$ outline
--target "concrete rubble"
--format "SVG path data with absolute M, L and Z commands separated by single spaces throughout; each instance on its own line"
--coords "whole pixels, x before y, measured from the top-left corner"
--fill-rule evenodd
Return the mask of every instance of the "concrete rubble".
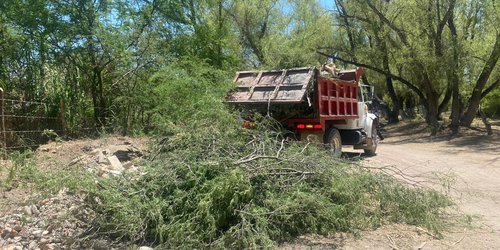
M 4 211 L 0 210 L 0 250 L 26 250 L 79 249 L 141 249 L 148 250 L 153 249 L 146 246 L 129 246 L 130 242 L 116 242 L 106 238 L 93 238 L 89 236 L 92 221 L 95 216 L 92 210 L 85 206 L 85 194 L 70 193 L 66 190 L 62 190 L 58 193 L 48 198 L 30 198 Z M 41 147 L 38 152 L 49 164 L 54 155 L 66 161 L 59 161 L 59 166 L 68 167 L 82 167 L 102 178 L 109 178 L 115 176 L 126 176 L 130 174 L 142 174 L 143 157 L 147 149 L 142 150 L 131 143 L 126 138 L 102 143 L 87 143 L 75 144 L 71 147 L 54 144 Z M 2 164 L 7 162 L 0 159 Z
M 143 154 L 140 150 L 129 143 L 125 142 L 124 144 L 118 145 L 112 145 L 105 147 L 101 147 L 93 149 L 78 157 L 71 161 L 70 165 L 81 164 L 86 165 L 88 172 L 96 173 L 99 177 L 108 178 L 112 176 L 118 176 L 124 173 L 134 173 L 140 168 L 138 165 L 141 161 Z

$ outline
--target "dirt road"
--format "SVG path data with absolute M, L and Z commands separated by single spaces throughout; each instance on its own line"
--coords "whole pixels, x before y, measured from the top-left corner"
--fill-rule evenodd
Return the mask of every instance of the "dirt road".
M 364 165 L 374 167 L 394 167 L 402 171 L 405 175 L 401 179 L 446 191 L 446 187 L 441 185 L 453 180 L 450 191 L 450 195 L 464 213 L 473 216 L 473 228 L 446 233 L 445 237 L 456 243 L 451 248 L 456 249 L 500 249 L 500 132 L 497 125 L 494 136 L 487 136 L 483 131 L 468 130 L 463 133 L 461 137 L 451 137 L 447 135 L 435 137 L 430 137 L 424 125 L 412 123 L 386 127 L 387 138 L 381 143 L 376 156 L 364 159 Z M 427 245 L 428 249 L 449 248 L 450 244 L 444 246 L 434 241 L 434 245 Z

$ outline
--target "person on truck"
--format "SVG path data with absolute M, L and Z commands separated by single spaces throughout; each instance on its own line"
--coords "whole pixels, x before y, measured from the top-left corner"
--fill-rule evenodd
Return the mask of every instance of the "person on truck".
M 327 72 L 334 78 L 338 78 L 338 74 L 340 71 L 341 70 L 337 69 L 336 65 L 333 60 L 333 58 L 328 58 L 328 61 L 322 65 L 322 71 L 326 71 Z

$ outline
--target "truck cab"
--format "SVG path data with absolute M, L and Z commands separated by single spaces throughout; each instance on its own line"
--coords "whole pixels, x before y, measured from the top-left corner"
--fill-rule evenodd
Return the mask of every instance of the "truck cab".
M 367 103 L 373 90 L 370 86 L 358 84 L 365 69 L 359 67 L 355 69 L 339 71 L 334 77 L 323 72 L 315 67 L 265 71 L 238 71 L 234 79 L 235 89 L 228 95 L 227 102 L 236 105 L 270 115 L 296 134 L 300 140 L 315 140 L 325 144 L 334 156 L 341 156 L 342 145 L 353 145 L 355 149 L 363 149 L 367 155 L 375 155 L 379 139 L 377 133 L 378 120 L 377 116 L 369 112 Z

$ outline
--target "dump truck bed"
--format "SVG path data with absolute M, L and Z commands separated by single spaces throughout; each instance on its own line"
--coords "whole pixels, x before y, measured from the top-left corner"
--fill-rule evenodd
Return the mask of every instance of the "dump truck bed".
M 235 90 L 228 97 L 227 102 L 240 104 L 257 103 L 300 103 L 304 99 L 307 89 L 311 84 L 315 75 L 315 68 L 294 68 L 290 69 L 267 71 L 245 71 L 237 72 L 234 82 L 237 86 Z
M 318 122 L 323 125 L 329 120 L 358 119 L 358 82 L 365 69 L 361 68 L 341 71 L 335 78 L 323 75 L 315 68 L 294 68 L 292 69 L 265 71 L 245 71 L 237 72 L 234 82 L 237 87 L 228 95 L 227 102 L 252 108 L 264 106 L 266 111 L 272 110 L 272 116 L 283 122 L 291 125 L 305 121 Z

